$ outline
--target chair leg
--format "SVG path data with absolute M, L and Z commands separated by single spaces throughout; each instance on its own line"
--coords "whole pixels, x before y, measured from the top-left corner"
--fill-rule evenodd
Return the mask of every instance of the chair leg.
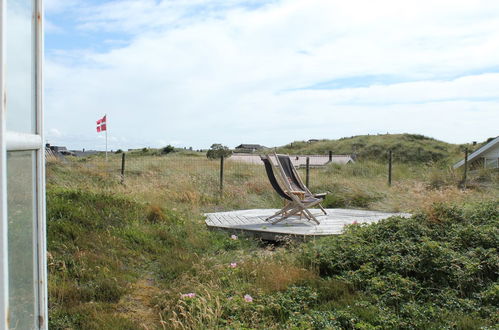
M 280 218 L 271 223 L 273 224 L 273 225 L 278 223 L 296 214 L 297 213 L 302 211 L 302 207 L 295 205 L 295 207 L 291 208 L 287 213 Z
M 323 207 L 321 203 L 319 203 L 319 206 L 322 211 L 324 214 L 325 215 L 327 215 L 327 213 Z
M 309 219 L 317 223 L 317 224 L 321 224 L 320 223 L 316 218 L 309 210 L 305 208 L 304 211 L 310 218 Z
M 298 201 L 293 201 L 295 202 L 291 202 L 287 205 L 281 210 L 275 214 L 265 220 L 267 221 L 279 215 L 283 215 L 272 223 L 273 225 L 278 223 L 300 212 L 300 218 L 304 216 L 310 221 L 312 221 L 319 225 L 321 223 L 317 219 L 308 209 L 309 208 L 319 204 L 319 205 L 325 214 L 325 211 L 320 204 L 320 202 L 318 201 L 308 204 L 304 204 Z
M 314 202 L 309 204 L 297 203 L 297 211 L 293 213 L 301 212 L 300 213 L 300 214 L 305 216 L 309 221 L 313 221 L 318 224 L 320 224 L 320 223 L 317 219 L 311 212 L 308 208 L 312 207 L 318 204 L 320 202 L 318 201 Z
M 273 215 L 265 219 L 265 221 L 267 221 L 279 215 L 283 214 L 285 215 L 288 210 L 293 208 L 291 203 L 289 203 L 282 209 L 277 212 Z

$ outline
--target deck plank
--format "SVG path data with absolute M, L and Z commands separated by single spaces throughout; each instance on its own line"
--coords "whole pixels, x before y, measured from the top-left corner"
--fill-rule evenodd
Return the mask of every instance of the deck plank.
M 391 213 L 363 210 L 337 209 L 327 209 L 328 216 L 313 210 L 313 213 L 321 223 L 317 225 L 300 216 L 291 217 L 275 225 L 270 222 L 263 221 L 268 217 L 278 211 L 277 209 L 254 209 L 252 210 L 242 210 L 225 212 L 211 213 L 206 214 L 206 218 L 205 222 L 208 227 L 215 229 L 222 229 L 234 232 L 245 232 L 267 239 L 273 239 L 284 236 L 305 236 L 309 237 L 340 234 L 343 230 L 345 226 L 354 223 L 373 223 L 392 216 L 410 217 L 410 214 L 402 213 Z

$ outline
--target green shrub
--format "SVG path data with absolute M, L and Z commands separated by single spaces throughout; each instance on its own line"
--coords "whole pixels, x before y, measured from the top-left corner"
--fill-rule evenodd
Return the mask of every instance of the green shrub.
M 498 312 L 497 306 L 499 263 L 499 202 L 491 202 L 477 205 L 460 207 L 437 205 L 428 213 L 416 215 L 409 219 L 394 217 L 372 225 L 359 225 L 349 226 L 344 235 L 327 237 L 307 245 L 302 254 L 303 260 L 312 267 L 316 267 L 322 276 L 341 279 L 353 285 L 356 289 L 391 310 L 397 315 L 403 315 L 404 320 L 413 319 L 412 326 L 419 327 L 437 318 L 440 322 L 452 324 L 455 320 L 445 315 L 467 313 L 477 319 L 477 323 L 483 322 L 490 324 L 493 315 Z M 463 326 L 468 323 L 467 318 L 459 318 Z M 428 312 L 431 310 L 437 311 L 438 316 Z
M 165 155 L 171 153 L 175 151 L 175 148 L 173 146 L 169 145 L 166 146 L 161 149 L 161 154 Z

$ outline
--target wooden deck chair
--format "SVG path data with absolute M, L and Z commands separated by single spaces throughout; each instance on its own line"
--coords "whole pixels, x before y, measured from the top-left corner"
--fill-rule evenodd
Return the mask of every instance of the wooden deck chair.
M 294 190 L 300 190 L 304 191 L 305 198 L 312 197 L 317 198 L 322 200 L 326 197 L 329 192 L 323 193 L 313 194 L 303 182 L 300 177 L 298 172 L 294 166 L 289 156 L 287 155 L 278 154 L 274 153 L 275 158 L 277 159 L 278 165 L 282 168 L 283 174 L 291 185 Z M 321 203 L 317 204 L 324 214 L 327 215 L 327 213 L 321 204 Z
M 308 197 L 301 200 L 300 196 L 303 192 L 302 190 L 298 191 L 294 191 L 288 183 L 285 189 L 282 189 L 274 173 L 272 164 L 269 156 L 265 155 L 260 157 L 264 164 L 269 181 L 276 192 L 283 198 L 288 201 L 287 205 L 276 213 L 265 220 L 268 221 L 273 218 L 281 216 L 276 220 L 271 223 L 275 224 L 288 218 L 298 213 L 302 213 L 307 219 L 316 222 L 317 224 L 321 224 L 308 209 L 309 208 L 315 206 L 323 200 L 313 197 Z

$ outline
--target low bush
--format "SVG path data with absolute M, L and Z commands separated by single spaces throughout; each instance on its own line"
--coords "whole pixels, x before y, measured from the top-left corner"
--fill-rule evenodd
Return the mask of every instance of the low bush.
M 377 302 L 381 308 L 386 308 L 395 316 L 413 327 L 423 327 L 433 322 L 449 326 L 456 326 L 460 322 L 466 323 L 465 314 L 480 323 L 492 325 L 498 322 L 497 289 L 499 269 L 499 202 L 491 202 L 468 207 L 459 207 L 444 205 L 436 205 L 429 213 L 416 215 L 409 219 L 394 217 L 373 225 L 350 225 L 344 235 L 328 237 L 307 245 L 302 255 L 304 262 L 317 270 L 322 277 L 336 279 L 350 283 L 354 288 L 367 297 L 366 301 Z M 398 323 L 402 328 L 404 323 Z

